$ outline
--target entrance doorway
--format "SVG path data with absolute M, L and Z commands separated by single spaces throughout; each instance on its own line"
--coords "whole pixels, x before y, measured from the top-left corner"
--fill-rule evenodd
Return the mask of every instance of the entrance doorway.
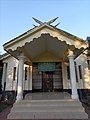
M 53 72 L 42 72 L 42 86 L 43 92 L 52 92 L 53 90 Z
M 49 63 L 51 62 L 47 63 L 49 62 L 43 63 L 39 63 L 35 62 L 37 63 L 33 63 L 32 78 L 32 88 L 34 92 L 38 92 L 36 91 L 43 92 L 48 92 L 61 91 L 63 89 L 63 85 L 62 72 L 62 64 L 61 62 L 57 62 L 51 63 L 53 62 Z

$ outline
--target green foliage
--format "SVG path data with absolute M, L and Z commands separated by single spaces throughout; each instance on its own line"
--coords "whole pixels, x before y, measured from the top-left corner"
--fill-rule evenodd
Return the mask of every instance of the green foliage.
M 2 67 L 0 67 L 0 94 L 2 91 Z
M 6 108 L 11 105 L 15 102 L 15 96 L 14 92 L 9 92 L 4 95 L 4 99 L 1 100 L 0 105 L 0 112 L 1 112 Z
M 15 98 L 16 98 L 15 92 L 4 92 L 2 93 L 1 102 L 4 102 L 8 104 L 13 104 L 15 102 Z
M 0 103 L 0 112 L 1 112 L 10 105 L 6 104 L 8 103 Z
M 9 103 L 11 103 L 15 101 L 15 94 L 13 92 L 9 92 L 7 96 L 7 99 Z
M 0 93 L 2 93 L 2 88 L 1 79 L 0 82 Z
M 90 56 L 90 50 L 88 50 L 87 56 Z

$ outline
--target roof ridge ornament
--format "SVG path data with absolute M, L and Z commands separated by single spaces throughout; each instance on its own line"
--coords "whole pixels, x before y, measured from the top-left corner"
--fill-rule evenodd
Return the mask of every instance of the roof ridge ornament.
M 57 17 L 47 22 L 43 22 L 33 17 L 32 17 L 35 22 L 41 25 L 46 23 L 46 24 L 50 25 L 58 19 L 60 17 Z M 56 27 L 61 23 L 59 23 L 54 26 L 55 27 Z M 36 25 L 33 26 L 38 27 Z

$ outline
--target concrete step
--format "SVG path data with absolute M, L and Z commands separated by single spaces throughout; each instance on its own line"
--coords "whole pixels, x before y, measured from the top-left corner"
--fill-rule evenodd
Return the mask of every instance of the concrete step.
M 37 111 L 39 112 L 13 112 L 9 114 L 8 119 L 23 119 L 21 120 L 26 119 L 24 120 L 31 119 L 87 119 L 88 117 L 86 113 L 82 112 L 58 112 L 60 111 L 56 112 L 41 112 Z
M 41 101 L 37 100 L 30 100 L 32 101 L 28 100 L 27 101 L 25 100 L 18 102 L 13 105 L 16 106 L 24 106 L 22 107 L 27 106 L 49 106 L 47 105 L 51 106 L 49 105 L 53 106 L 51 105 L 65 106 L 78 106 L 82 104 L 77 100 L 66 100 L 68 101 L 64 100 L 39 100 Z
M 15 104 L 22 103 L 44 103 L 42 102 L 49 103 L 58 102 L 63 103 L 68 102 L 73 103 L 71 102 L 76 103 L 77 102 L 78 104 L 79 100 L 67 99 L 56 100 L 52 99 L 54 100 L 50 99 L 52 100 L 20 100 L 20 101 L 15 103 Z
M 19 106 L 23 107 L 27 107 L 38 106 L 36 107 L 40 106 L 44 107 L 42 106 L 62 106 L 60 107 L 64 106 L 68 106 L 66 107 L 70 106 L 74 106 L 72 107 L 77 106 L 81 106 L 81 104 L 79 103 L 40 103 L 42 104 L 38 103 L 31 103 L 33 104 L 29 103 L 31 104 L 28 103 L 24 104 L 17 104 L 19 105 L 16 104 L 13 106 L 17 107 L 21 107 Z
M 55 106 L 45 106 L 43 107 L 24 107 L 26 108 L 22 107 L 13 107 L 11 110 L 11 112 L 20 112 L 18 111 L 23 112 L 29 112 L 27 111 L 31 112 L 35 112 L 33 111 L 38 112 L 36 111 L 42 112 L 43 110 L 43 112 L 47 111 L 45 112 L 50 111 L 55 112 L 53 111 L 66 112 L 70 111 L 73 112 L 83 112 L 84 110 L 84 108 L 82 107 L 65 107 L 61 106 L 63 107 Z
M 8 119 L 26 119 L 24 120 L 31 119 L 87 119 L 88 117 L 88 116 L 85 112 L 83 107 L 82 106 L 81 102 L 78 100 L 73 100 L 69 99 L 71 100 L 22 100 L 14 104 L 12 109 L 11 110 L 10 114 L 8 115 Z

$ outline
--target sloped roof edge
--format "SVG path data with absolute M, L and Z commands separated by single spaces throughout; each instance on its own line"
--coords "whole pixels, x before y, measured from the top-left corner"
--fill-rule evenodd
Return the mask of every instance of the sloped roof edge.
M 5 53 L 0 56 L 0 60 L 4 60 L 3 59 L 8 57 L 11 56 L 9 53 Z
M 60 32 L 60 34 L 71 39 L 76 40 L 76 39 L 86 44 L 86 42 L 82 39 L 65 31 L 55 27 L 51 25 L 49 25 L 45 23 L 46 24 L 43 24 L 39 26 L 33 28 L 29 30 L 18 36 L 4 44 L 3 46 L 6 46 L 13 43 L 13 42 L 17 42 L 16 41 L 21 39 L 26 36 L 28 36 L 28 35 L 33 33 L 43 28 L 43 27 L 47 27 L 51 29 L 56 30 L 59 32 Z

